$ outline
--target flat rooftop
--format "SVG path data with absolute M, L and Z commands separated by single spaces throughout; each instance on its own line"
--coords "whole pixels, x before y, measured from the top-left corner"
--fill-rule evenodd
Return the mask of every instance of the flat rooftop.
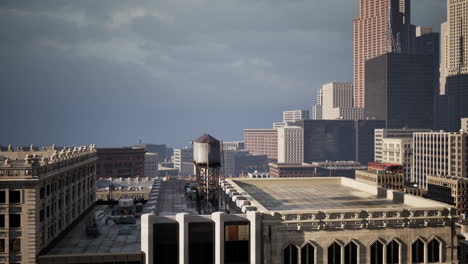
M 228 180 L 232 187 L 261 211 L 265 212 L 274 211 L 324 210 L 345 209 L 345 210 L 356 209 L 391 209 L 414 208 L 451 207 L 449 205 L 387 189 L 381 188 L 356 181 L 348 178 L 336 177 L 316 177 L 314 178 L 255 179 L 232 179 Z
M 137 218 L 137 224 L 116 224 L 110 220 L 106 222 L 106 218 L 112 215 L 112 211 L 110 205 L 96 205 L 93 211 L 92 210 L 84 217 L 70 230 L 50 249 L 46 255 L 80 254 L 101 253 L 136 252 L 141 252 L 141 231 L 140 219 Z M 93 216 L 95 217 L 100 235 L 96 237 L 86 235 L 86 224 Z

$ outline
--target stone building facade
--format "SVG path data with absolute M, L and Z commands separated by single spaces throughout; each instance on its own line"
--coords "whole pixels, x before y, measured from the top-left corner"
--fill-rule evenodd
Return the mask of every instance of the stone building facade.
M 266 155 L 270 159 L 277 160 L 278 156 L 278 133 L 277 129 L 244 129 L 244 138 L 245 148 L 250 154 L 257 155 Z
M 15 263 L 28 264 L 36 262 L 36 257 L 66 230 L 72 224 L 95 203 L 96 163 L 97 158 L 95 145 L 89 147 L 64 148 L 59 152 L 54 146 L 37 151 L 33 146 L 28 150 L 21 149 L 14 151 L 11 145 L 6 151 L 0 152 L 0 247 L 0 263 Z
M 180 213 L 175 216 L 158 216 L 147 214 L 142 216 L 141 247 L 146 257 L 146 264 L 153 264 L 175 259 L 179 263 L 243 263 L 260 264 L 341 263 L 452 263 L 456 261 L 457 248 L 455 235 L 453 231 L 455 209 L 449 205 L 366 184 L 345 178 L 290 178 L 288 179 L 256 179 L 228 180 L 223 183 L 223 189 L 236 206 L 242 210 L 243 214 L 229 214 L 218 212 L 208 215 L 193 215 L 186 213 Z M 351 192 L 356 196 L 349 201 Z

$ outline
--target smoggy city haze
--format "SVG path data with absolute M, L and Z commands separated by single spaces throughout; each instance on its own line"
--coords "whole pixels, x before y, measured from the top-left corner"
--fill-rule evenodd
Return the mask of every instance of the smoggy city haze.
M 242 128 L 270 128 L 273 121 L 280 121 L 283 110 L 310 109 L 315 100 L 315 91 L 325 83 L 332 81 L 352 81 L 353 37 L 352 19 L 358 16 L 358 1 L 340 0 L 229 0 L 159 0 L 137 1 L 112 0 L 90 1 L 4 1 L 0 1 L 0 88 L 3 92 L 0 101 L 2 124 L 0 131 L 0 144 L 74 145 L 95 143 L 99 146 L 118 146 L 134 144 L 140 139 L 144 142 L 183 146 L 203 132 L 208 132 L 223 140 L 243 139 Z M 446 0 L 412 0 L 412 23 L 421 26 L 432 26 L 438 33 L 446 15 Z

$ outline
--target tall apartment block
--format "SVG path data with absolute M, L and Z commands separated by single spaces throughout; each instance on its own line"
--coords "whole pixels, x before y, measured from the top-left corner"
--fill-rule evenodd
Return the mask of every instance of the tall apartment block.
M 309 118 L 309 111 L 305 110 L 292 110 L 290 111 L 284 111 L 283 114 L 283 122 L 286 123 L 290 123 L 303 120 L 308 120 Z
M 278 163 L 303 163 L 304 157 L 304 139 L 303 128 L 295 126 L 285 126 L 287 127 L 278 128 Z
M 441 41 L 442 39 L 441 50 L 440 83 L 440 96 L 439 100 L 442 102 L 438 113 L 438 120 L 440 120 L 439 129 L 443 129 L 449 131 L 458 131 L 460 127 L 459 119 L 468 116 L 468 84 L 468 12 L 468 0 L 448 0 L 447 17 L 448 19 L 446 23 L 442 24 Z
M 435 71 L 433 55 L 429 54 L 387 53 L 365 61 L 365 68 L 366 75 L 365 82 L 365 112 L 367 118 L 374 118 L 380 120 L 387 120 L 387 128 L 400 128 L 404 127 L 415 128 L 432 128 L 433 124 Z
M 323 97 L 323 93 L 322 88 L 318 88 L 320 89 L 317 89 L 317 93 L 316 98 L 317 98 L 317 102 L 312 108 L 312 120 L 321 120 L 322 118 L 322 111 Z
M 270 159 L 277 160 L 278 154 L 278 134 L 277 129 L 244 129 L 244 138 L 245 148 L 250 154 L 257 155 L 266 155 Z
M 97 165 L 97 177 L 100 178 L 121 178 L 119 177 L 128 178 L 141 177 L 145 176 L 144 169 L 145 156 L 146 150 L 142 148 L 132 147 L 124 147 L 120 148 L 98 148 L 97 151 L 98 158 Z
M 95 146 L 85 147 L 65 148 L 58 152 L 54 146 L 37 151 L 33 146 L 28 150 L 21 148 L 15 152 L 10 144 L 7 151 L 0 151 L 0 227 L 1 231 L 0 238 L 0 263 L 16 263 L 27 264 L 36 263 L 36 257 L 66 230 L 73 223 L 93 205 L 95 200 L 96 166 L 97 159 Z
M 353 108 L 354 101 L 353 96 L 354 98 L 353 85 L 351 82 L 333 82 L 324 85 L 321 90 L 322 92 L 322 119 L 327 120 L 334 120 L 338 119 L 349 120 L 357 120 L 364 119 L 364 110 L 361 108 Z
M 365 77 L 367 74 L 365 71 L 365 61 L 371 58 L 390 52 L 407 52 L 413 49 L 413 44 L 415 31 L 415 27 L 411 25 L 410 14 L 410 0 L 382 0 L 378 1 L 372 0 L 360 0 L 360 16 L 354 19 L 354 80 L 354 107 L 364 108 L 366 103 Z
M 173 158 L 174 162 L 174 168 L 179 170 L 180 174 L 184 176 L 186 176 L 190 175 L 194 173 L 193 154 L 193 149 L 191 148 L 184 148 L 182 149 L 174 149 L 174 154 Z
M 399 129 L 388 129 L 375 129 L 374 136 L 374 161 L 378 163 L 384 163 L 383 154 L 383 140 L 388 138 L 389 139 L 395 138 L 402 139 L 408 138 L 413 139 L 413 133 L 418 132 L 431 132 L 431 129 L 409 129 L 405 128 Z
M 411 181 L 416 183 L 422 188 L 427 189 L 427 175 L 438 176 L 460 177 L 464 178 L 468 177 L 468 133 L 464 132 L 418 132 L 413 134 L 413 155 Z

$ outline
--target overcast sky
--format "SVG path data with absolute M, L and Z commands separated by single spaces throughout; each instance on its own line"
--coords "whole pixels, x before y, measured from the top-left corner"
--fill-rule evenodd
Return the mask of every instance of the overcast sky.
M 150 143 L 165 143 L 179 148 L 206 131 L 222 140 L 242 140 L 242 128 L 270 128 L 272 122 L 281 120 L 283 110 L 310 109 L 315 100 L 315 90 L 323 84 L 332 81 L 352 81 L 352 19 L 358 16 L 358 0 L 159 0 L 137 1 L 117 0 L 33 1 L 1 0 L 0 5 L 0 144 L 46 144 L 73 145 L 96 143 L 100 146 L 119 146 L 137 143 L 138 139 Z M 437 27 L 445 20 L 445 0 L 413 0 L 413 24 Z

